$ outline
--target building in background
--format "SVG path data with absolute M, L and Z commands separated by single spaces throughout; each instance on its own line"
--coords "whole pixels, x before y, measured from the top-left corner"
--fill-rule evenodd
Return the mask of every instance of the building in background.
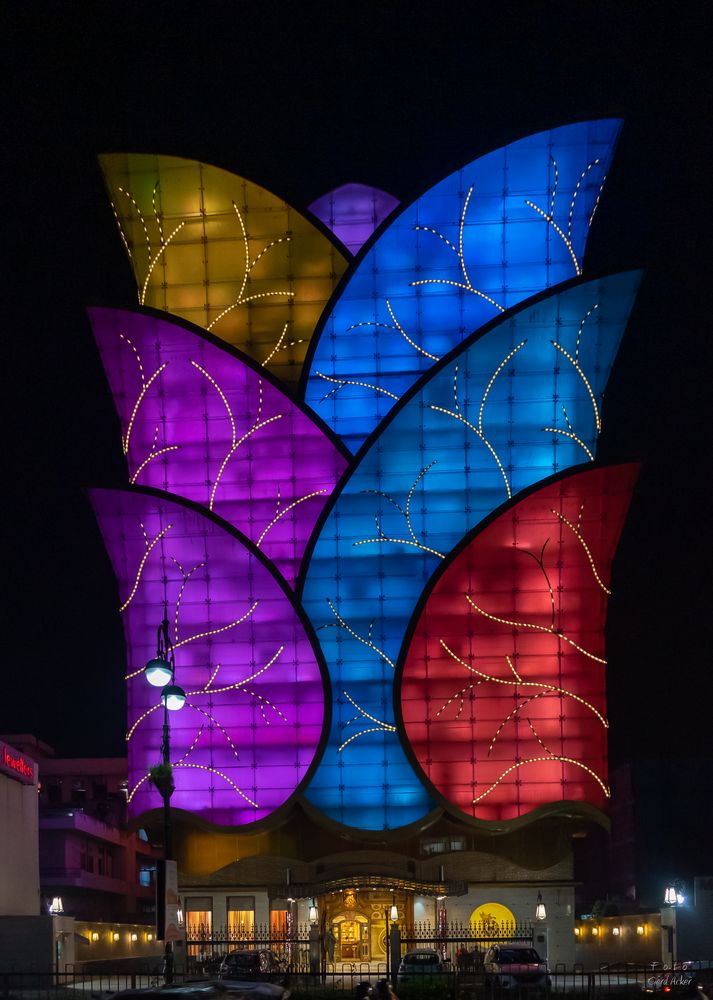
M 156 861 L 162 851 L 149 842 L 145 830 L 127 830 L 126 801 L 127 762 L 125 758 L 58 758 L 53 748 L 29 734 L 14 734 L 8 738 L 22 753 L 32 755 L 39 778 L 39 795 L 35 791 L 34 850 L 39 852 L 39 880 L 43 908 L 46 913 L 54 899 L 60 899 L 63 913 L 82 920 L 144 924 L 154 922 Z M 23 835 L 29 848 L 32 844 L 31 824 Z M 33 912 L 40 913 L 40 901 L 37 897 Z
M 2 849 L 0 853 L 0 916 L 32 916 L 40 913 L 40 890 L 38 824 L 37 763 L 22 747 L 0 737 L 0 829 L 2 833 Z

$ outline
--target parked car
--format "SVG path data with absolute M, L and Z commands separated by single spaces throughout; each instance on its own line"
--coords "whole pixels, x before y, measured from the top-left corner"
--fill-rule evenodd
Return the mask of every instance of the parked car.
M 224 957 L 220 965 L 218 974 L 221 980 L 225 979 L 278 978 L 283 971 L 279 960 L 273 951 L 258 949 L 246 949 L 230 952 Z
M 483 967 L 486 974 L 486 983 L 498 990 L 507 991 L 514 990 L 545 991 L 550 985 L 547 966 L 532 946 L 521 944 L 493 945 L 486 953 Z
M 439 953 L 433 949 L 415 949 L 405 953 L 401 960 L 397 975 L 397 982 L 401 983 L 412 981 L 417 981 L 423 977 L 441 974 L 445 973 L 445 966 Z

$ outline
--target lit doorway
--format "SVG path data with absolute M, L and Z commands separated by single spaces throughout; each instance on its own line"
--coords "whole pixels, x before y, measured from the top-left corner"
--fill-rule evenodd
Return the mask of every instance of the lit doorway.
M 335 962 L 364 962 L 370 960 L 369 934 L 369 920 L 360 913 L 351 912 L 347 914 L 340 914 L 334 918 L 332 925 L 335 941 Z

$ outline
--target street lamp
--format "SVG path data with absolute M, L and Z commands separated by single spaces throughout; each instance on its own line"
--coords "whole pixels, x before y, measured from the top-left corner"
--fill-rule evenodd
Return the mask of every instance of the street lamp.
M 172 860 L 173 849 L 170 799 L 174 789 L 170 756 L 170 733 L 169 712 L 181 710 L 186 700 L 186 694 L 175 682 L 175 659 L 173 646 L 170 637 L 168 619 L 166 615 L 157 630 L 157 655 L 147 663 L 144 669 L 145 678 L 152 686 L 161 688 L 160 700 L 163 707 L 163 727 L 161 748 L 162 760 L 160 767 L 153 769 L 152 779 L 163 800 L 164 850 L 164 898 L 165 896 L 165 874 L 168 861 Z M 164 983 L 170 985 L 173 979 L 173 942 L 165 939 Z M 160 906 L 165 906 L 165 898 L 160 901 Z

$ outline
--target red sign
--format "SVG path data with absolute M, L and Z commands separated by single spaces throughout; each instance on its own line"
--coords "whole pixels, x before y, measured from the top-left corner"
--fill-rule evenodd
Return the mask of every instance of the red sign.
M 36 779 L 36 766 L 34 762 L 18 751 L 4 743 L 0 743 L 0 770 L 9 776 L 25 784 L 34 784 Z

